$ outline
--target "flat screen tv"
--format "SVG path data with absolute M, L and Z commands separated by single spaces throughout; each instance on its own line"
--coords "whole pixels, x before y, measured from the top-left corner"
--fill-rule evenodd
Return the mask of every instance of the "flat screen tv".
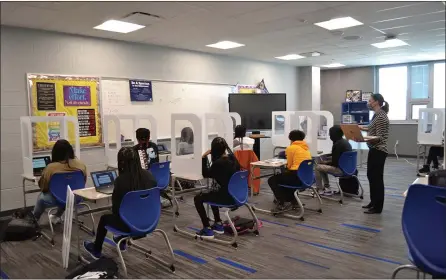
M 286 111 L 286 94 L 229 94 L 229 111 L 238 113 L 241 117 L 242 124 L 249 130 L 267 130 L 272 128 L 271 120 L 273 111 Z

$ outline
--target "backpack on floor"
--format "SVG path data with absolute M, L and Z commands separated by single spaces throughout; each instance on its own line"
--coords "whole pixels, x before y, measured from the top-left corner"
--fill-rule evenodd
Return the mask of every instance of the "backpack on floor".
M 11 217 L 1 218 L 0 237 L 0 242 L 7 241 L 22 241 L 31 239 L 35 240 L 41 236 L 41 230 L 34 216 L 31 211 L 27 210 L 19 210 L 14 213 Z
M 254 221 L 251 219 L 243 218 L 239 218 L 241 217 L 237 216 L 233 218 L 232 219 L 235 227 L 238 234 L 239 235 L 241 235 L 250 232 L 254 229 Z M 223 224 L 225 232 L 232 235 L 233 233 L 232 229 L 228 221 L 224 221 Z M 259 223 L 258 228 L 262 227 L 262 224 L 260 220 Z
M 118 266 L 115 261 L 109 258 L 101 258 L 90 263 L 80 267 L 69 274 L 65 279 L 116 279 L 118 272 Z
M 357 179 L 352 177 L 348 177 L 350 178 L 340 178 L 339 180 L 339 184 L 343 192 L 345 193 L 357 195 L 359 194 L 359 185 Z M 358 176 L 358 172 L 356 169 L 355 176 Z

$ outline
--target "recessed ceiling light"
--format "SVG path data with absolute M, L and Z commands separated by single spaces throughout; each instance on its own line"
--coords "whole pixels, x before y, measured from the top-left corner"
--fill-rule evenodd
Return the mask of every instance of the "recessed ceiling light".
M 337 18 L 322 22 L 316 23 L 314 24 L 316 25 L 323 28 L 330 30 L 333 30 L 347 28 L 355 26 L 363 25 L 363 23 L 358 21 L 355 19 L 351 17 L 340 17 L 342 18 Z
M 344 64 L 338 63 L 330 63 L 332 64 L 323 65 L 320 67 L 333 68 L 346 66 Z
M 225 49 L 223 50 L 230 49 L 245 46 L 244 44 L 240 44 L 235 42 L 229 41 L 221 41 L 213 44 L 207 45 L 205 46 L 215 48 L 221 49 Z
M 300 59 L 305 57 L 297 54 L 289 54 L 287 55 L 278 57 L 274 57 L 277 59 L 286 60 L 295 60 Z
M 379 48 L 389 48 L 403 46 L 408 45 L 410 45 L 405 42 L 399 39 L 388 39 L 390 40 L 386 40 L 383 42 L 371 44 L 373 46 Z
M 312 57 L 316 57 L 321 56 L 321 53 L 319 52 L 312 52 L 311 55 Z
M 109 20 L 93 28 L 96 29 L 103 30 L 113 32 L 123 33 L 127 33 L 135 31 L 144 28 L 145 26 L 137 24 L 122 21 L 116 20 Z

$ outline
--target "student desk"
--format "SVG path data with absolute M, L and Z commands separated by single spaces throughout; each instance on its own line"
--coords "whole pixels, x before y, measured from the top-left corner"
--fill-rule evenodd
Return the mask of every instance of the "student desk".
M 423 176 L 425 177 L 420 177 L 415 180 L 412 184 L 419 184 L 428 185 L 428 176 Z M 403 194 L 404 197 L 408 196 L 407 195 L 408 190 L 406 190 Z
M 418 175 L 420 157 L 420 154 L 423 154 L 423 162 L 425 165 L 426 161 L 427 147 L 444 147 L 444 144 L 441 145 L 437 144 L 421 143 L 417 143 L 417 156 L 416 171 Z M 420 152 L 420 150 L 423 146 L 424 148 L 424 152 Z M 446 160 L 445 158 L 444 160 Z
M 269 136 L 268 136 L 261 134 L 251 134 L 250 136 L 249 134 L 249 138 L 254 139 L 255 141 L 253 146 L 253 150 L 259 160 L 260 160 L 260 139 L 268 138 L 272 138 Z
M 26 194 L 41 192 L 40 188 L 30 189 L 32 190 L 26 190 L 26 182 L 30 182 L 34 183 L 34 186 L 37 186 L 38 180 L 39 182 L 40 177 L 36 177 L 33 175 L 25 174 L 21 174 L 22 180 L 23 199 L 24 201 L 24 208 L 26 208 Z
M 250 177 L 250 185 L 252 185 L 254 179 L 255 180 L 267 177 L 269 177 L 276 174 L 276 170 L 279 169 L 287 164 L 287 161 L 282 159 L 271 159 L 269 160 L 253 162 L 250 165 L 250 174 L 254 174 L 254 170 L 255 168 L 264 169 L 273 169 L 273 173 L 271 174 L 261 175 L 257 177 L 251 176 Z M 253 189 L 252 191 L 251 189 L 251 197 L 253 197 L 254 193 Z

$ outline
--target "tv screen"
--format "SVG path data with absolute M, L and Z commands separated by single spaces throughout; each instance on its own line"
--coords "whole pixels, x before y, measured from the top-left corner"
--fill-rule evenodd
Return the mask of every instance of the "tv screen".
M 271 129 L 272 125 L 271 120 L 273 111 L 286 111 L 286 94 L 229 94 L 229 111 L 238 113 L 241 117 L 241 122 L 248 130 L 263 129 Z

